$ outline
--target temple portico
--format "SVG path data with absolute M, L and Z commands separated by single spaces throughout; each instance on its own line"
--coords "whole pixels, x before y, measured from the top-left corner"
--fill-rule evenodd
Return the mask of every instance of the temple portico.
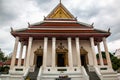
M 26 47 L 26 51 L 24 59 L 24 64 L 23 66 L 27 67 L 35 65 L 35 66 L 37 65 L 36 61 L 38 60 L 36 59 L 35 58 L 36 55 L 35 52 L 41 45 L 41 50 L 43 47 L 43 53 L 39 53 L 39 52 L 36 54 L 42 54 L 43 59 L 42 62 L 43 60 L 42 64 L 44 68 L 45 67 L 50 66 L 55 68 L 56 66 L 57 68 L 56 57 L 57 56 L 56 49 L 61 46 L 62 46 L 68 50 L 67 54 L 66 52 L 68 58 L 66 58 L 68 62 L 68 64 L 64 66 L 61 67 L 67 67 L 65 66 L 72 67 L 76 67 L 85 66 L 81 64 L 81 54 L 85 54 L 80 52 L 81 47 L 83 47 L 87 52 L 88 53 L 92 53 L 92 54 L 88 56 L 87 54 L 88 64 L 85 65 L 89 65 L 98 66 L 96 55 L 95 48 L 94 48 L 95 46 L 94 37 L 90 37 L 88 40 L 84 40 L 82 39 L 81 41 L 79 37 L 72 38 L 70 37 L 66 38 L 66 40 L 59 40 L 55 37 L 51 37 L 51 38 L 46 37 L 42 38 L 45 40 L 36 40 L 32 37 L 29 37 L 27 41 L 27 45 L 23 45 L 26 43 L 22 42 L 19 43 L 21 43 L 19 55 L 18 62 L 17 66 L 22 66 L 21 63 L 22 56 L 23 52 L 23 47 L 25 46 L 29 46 L 27 47 Z M 15 60 L 18 49 L 19 37 L 16 37 L 14 49 L 14 53 L 12 57 L 12 62 L 11 67 L 12 69 L 15 65 Z M 102 66 L 104 65 L 102 56 L 100 46 L 100 42 L 97 42 L 98 49 L 100 60 L 100 65 Z M 105 50 L 106 54 L 107 55 L 108 55 L 107 50 L 107 46 L 105 45 L 104 47 L 106 51 Z M 105 44 L 106 44 L 106 42 L 105 38 L 102 39 L 105 41 L 101 41 Z M 51 46 L 51 50 L 49 51 L 48 52 L 49 48 L 48 50 L 49 47 L 47 46 Z M 107 57 L 107 62 L 109 62 L 110 59 L 108 59 L 110 57 Z M 91 56 L 92 57 L 94 58 L 90 60 L 89 60 Z M 88 48 L 87 47 L 87 46 L 91 46 L 90 49 Z M 49 42 L 53 45 L 48 45 L 50 44 L 47 42 Z M 86 44 L 81 44 L 84 42 L 86 42 Z M 51 59 L 48 58 L 48 56 L 52 56 L 50 57 Z M 108 67 L 109 65 L 110 67 L 110 63 L 108 63 Z M 33 44 L 35 48 L 32 47 Z M 75 52 L 77 53 L 72 53 Z M 30 60 L 32 59 L 33 61 Z M 48 62 L 49 59 L 49 64 Z M 67 41 L 67 45 L 66 43 Z M 75 57 L 77 58 L 74 58 Z

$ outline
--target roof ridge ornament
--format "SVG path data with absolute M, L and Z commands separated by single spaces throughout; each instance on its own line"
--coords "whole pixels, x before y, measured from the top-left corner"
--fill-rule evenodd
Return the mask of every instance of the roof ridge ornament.
M 108 31 L 109 33 L 111 29 L 109 27 Z
M 60 0 L 60 4 L 61 2 L 61 0 Z
M 94 21 L 91 25 L 91 27 L 94 27 Z
M 11 32 L 13 32 L 13 28 L 11 26 L 10 30 L 11 28 Z
M 28 27 L 30 27 L 30 23 L 28 21 Z

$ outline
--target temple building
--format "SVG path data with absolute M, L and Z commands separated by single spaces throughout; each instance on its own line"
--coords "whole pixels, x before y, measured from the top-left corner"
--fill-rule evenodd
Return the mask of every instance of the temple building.
M 28 28 L 16 30 L 11 29 L 11 33 L 15 38 L 15 43 L 11 62 L 9 74 L 9 79 L 12 80 L 24 80 L 28 78 L 32 80 L 118 80 L 117 75 L 117 73 L 113 71 L 111 62 L 108 50 L 107 42 L 106 41 L 107 37 L 109 37 L 111 33 L 108 31 L 101 30 L 97 29 L 95 29 L 93 25 L 84 23 L 83 22 L 79 22 L 76 17 L 73 16 L 64 6 L 61 2 L 47 15 L 49 16 L 44 17 L 44 20 L 40 22 L 33 24 L 28 24 Z M 107 65 L 103 65 L 103 60 L 101 52 L 100 43 L 103 43 L 105 52 L 106 54 Z M 19 57 L 17 65 L 15 65 L 16 56 L 18 49 L 18 44 L 19 42 L 21 44 L 20 48 Z M 96 57 L 95 46 L 99 47 L 98 48 L 99 56 L 100 60 L 100 64 L 99 66 Z M 21 63 L 23 52 L 23 47 L 26 46 L 26 51 L 23 65 L 21 65 Z
M 119 60 L 120 58 L 120 49 L 116 49 L 115 54 L 114 56 L 118 58 Z

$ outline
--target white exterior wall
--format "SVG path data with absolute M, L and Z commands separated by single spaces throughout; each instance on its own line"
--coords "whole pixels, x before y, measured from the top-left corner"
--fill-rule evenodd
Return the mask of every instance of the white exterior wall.
M 31 52 L 30 58 L 31 62 L 30 60 L 30 66 L 33 66 L 34 64 L 34 60 L 35 56 L 34 53 L 41 45 L 42 49 L 44 45 L 44 41 L 42 40 L 33 40 Z M 91 57 L 93 57 L 90 44 L 90 41 L 86 40 L 80 40 L 80 46 L 82 46 L 88 53 L 88 59 L 89 65 L 93 65 L 93 58 Z M 52 40 L 48 40 L 48 47 L 47 51 L 48 49 L 47 58 L 47 65 L 49 68 L 52 64 Z M 77 57 L 76 59 L 77 55 L 76 48 L 75 40 L 72 40 L 72 52 L 73 62 L 73 66 L 77 66 Z M 56 40 L 56 49 L 60 44 L 61 42 L 63 46 L 67 49 L 68 49 L 68 43 L 67 39 L 65 40 Z
M 86 40 L 80 40 L 80 44 L 88 53 L 88 59 L 89 65 L 94 65 L 93 60 L 92 49 L 91 48 L 90 41 Z

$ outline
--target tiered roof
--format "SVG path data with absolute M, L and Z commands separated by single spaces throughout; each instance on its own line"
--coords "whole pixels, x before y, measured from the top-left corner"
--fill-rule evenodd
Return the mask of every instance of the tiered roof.
M 12 30 L 11 34 L 14 36 L 20 36 L 21 38 L 21 40 L 26 40 L 30 36 L 34 37 L 34 39 L 41 39 L 45 36 L 52 37 L 57 37 L 57 39 L 65 39 L 70 36 L 74 38 L 75 36 L 76 38 L 76 36 L 81 38 L 82 39 L 89 39 L 89 37 L 95 37 L 95 41 L 101 41 L 102 39 L 102 37 L 108 37 L 110 34 L 110 32 L 96 29 L 93 26 L 93 25 L 88 24 L 77 21 L 77 19 L 64 7 L 62 3 L 59 3 L 47 17 L 45 17 L 43 21 L 38 23 L 33 24 L 31 25 L 29 24 L 28 28 L 24 29 L 14 30 Z

